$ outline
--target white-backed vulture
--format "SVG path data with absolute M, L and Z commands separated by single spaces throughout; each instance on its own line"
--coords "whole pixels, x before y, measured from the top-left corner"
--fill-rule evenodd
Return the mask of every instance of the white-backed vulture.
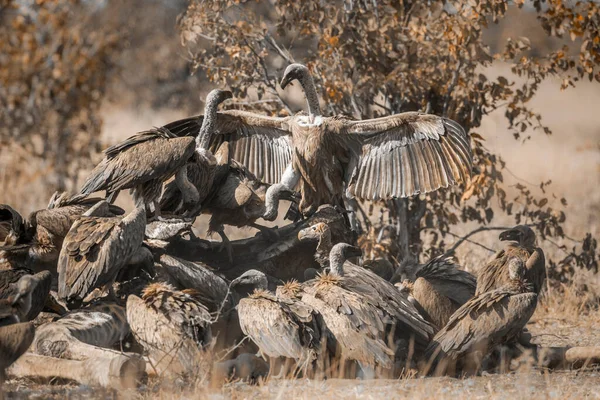
M 155 216 L 160 216 L 160 208 L 158 202 L 162 189 L 163 182 L 177 173 L 176 180 L 183 195 L 183 201 L 187 204 L 195 204 L 199 208 L 200 194 L 187 178 L 188 163 L 193 157 L 193 163 L 201 166 L 202 171 L 209 171 L 215 164 L 215 159 L 208 149 L 211 134 L 214 128 L 214 122 L 209 118 L 205 118 L 198 132 L 193 135 L 183 134 L 177 130 L 178 122 L 136 134 L 122 142 L 107 149 L 104 158 L 93 170 L 80 191 L 83 196 L 97 191 L 106 190 L 108 199 L 111 203 L 122 189 L 132 189 L 134 201 L 143 200 L 148 209 L 154 207 Z M 218 105 L 227 98 L 231 98 L 231 91 L 212 90 L 207 97 L 205 111 L 207 115 L 216 113 Z M 209 187 L 212 183 L 211 173 L 200 174 L 206 178 L 205 182 Z
M 296 360 L 299 368 L 306 374 L 308 369 L 319 356 L 321 351 L 321 343 L 325 338 L 325 328 L 319 313 L 312 307 L 296 298 L 295 293 L 291 295 L 282 294 L 281 292 L 277 295 L 267 290 L 266 279 L 261 283 L 249 297 L 241 299 L 237 306 L 240 325 L 243 331 L 259 348 L 262 354 L 269 357 L 271 361 L 280 357 Z M 293 290 L 297 282 L 287 282 L 285 290 Z
M 372 292 L 371 299 L 391 317 L 391 325 L 395 325 L 395 335 L 397 340 L 402 340 L 407 343 L 414 338 L 417 350 L 423 350 L 428 343 L 430 336 L 433 336 L 434 329 L 419 313 L 412 303 L 410 303 L 406 295 L 400 292 L 390 283 L 369 270 L 348 262 L 343 263 L 344 278 L 343 283 L 346 288 L 362 293 L 368 288 Z M 330 267 L 331 253 L 336 246 L 332 246 L 330 228 L 326 223 L 320 222 L 302 230 L 298 234 L 299 241 L 318 240 L 315 257 L 323 269 Z M 325 258 L 327 253 L 329 257 Z
M 543 287 L 546 276 L 545 259 L 542 249 L 536 246 L 536 236 L 533 230 L 529 226 L 520 225 L 503 232 L 499 236 L 500 241 L 510 241 L 505 248 L 496 254 L 493 260 L 483 267 L 478 273 L 476 294 L 480 294 L 500 287 L 504 285 L 509 281 L 508 260 L 513 257 L 517 257 L 525 264 L 526 270 L 525 279 L 533 285 L 534 292 L 539 294 Z
M 440 256 L 429 260 L 426 264 L 404 263 L 399 266 L 392 281 L 400 281 L 395 285 L 409 295 L 409 299 L 415 304 L 421 315 L 439 330 L 446 324 L 453 313 L 475 295 L 476 278 L 467 271 L 460 270 L 451 257 Z
M 307 68 L 300 64 L 291 64 L 286 69 L 281 82 L 282 90 L 294 80 L 299 81 L 303 87 L 308 105 L 309 115 L 298 115 L 289 119 L 288 124 L 292 140 L 293 155 L 292 164 L 293 171 L 300 180 L 300 191 L 303 199 L 299 210 L 305 214 L 314 212 L 318 206 L 325 203 L 341 205 L 343 195 L 353 198 L 372 200 L 406 197 L 429 192 L 466 180 L 470 175 L 472 156 L 468 136 L 460 125 L 450 119 L 416 112 L 408 112 L 370 120 L 354 121 L 342 116 L 322 117 L 320 110 L 314 82 Z
M 245 271 L 242 275 L 230 282 L 230 287 L 239 294 L 240 298 L 245 297 L 250 294 L 256 289 L 262 289 L 274 293 L 279 285 L 284 284 L 281 280 L 266 274 L 258 270 L 253 269 Z
M 33 320 L 41 312 L 45 305 L 50 291 L 52 279 L 50 272 L 43 271 L 34 275 L 31 270 L 23 269 L 0 271 L 0 299 L 6 299 L 12 302 L 20 323 Z
M 35 330 L 34 325 L 30 322 L 18 323 L 7 326 L 0 326 L 0 384 L 6 379 L 5 370 L 27 351 L 33 340 L 35 335 Z
M 195 377 L 201 372 L 207 372 L 205 362 L 205 348 L 210 346 L 212 340 L 210 324 L 210 315 L 205 306 L 195 299 L 193 290 L 179 291 L 168 285 L 160 283 L 155 283 L 148 286 L 144 291 L 142 298 L 132 295 L 128 297 L 126 309 L 128 321 L 135 338 L 145 349 L 158 373 L 163 373 Z
M 135 256 L 143 257 L 148 250 L 142 247 L 146 221 L 146 213 L 142 199 L 138 198 L 136 208 L 124 217 L 114 217 L 110 218 L 93 216 L 98 208 L 106 207 L 106 201 L 100 202 L 89 210 L 74 223 L 64 240 L 58 263 L 58 272 L 59 276 L 58 289 L 59 298 L 75 305 L 80 303 L 96 288 L 107 287 L 112 295 L 112 284 L 123 267 Z
M 476 295 L 454 313 L 447 324 L 437 333 L 426 350 L 424 359 L 428 364 L 427 368 L 430 372 L 443 373 L 448 369 L 452 369 L 452 363 L 461 362 L 463 368 L 478 370 L 481 361 L 494 347 L 515 339 L 521 332 L 533 314 L 537 304 L 537 296 L 532 286 L 526 279 L 526 270 L 525 265 L 519 257 L 511 257 L 507 262 L 508 282 L 499 288 Z

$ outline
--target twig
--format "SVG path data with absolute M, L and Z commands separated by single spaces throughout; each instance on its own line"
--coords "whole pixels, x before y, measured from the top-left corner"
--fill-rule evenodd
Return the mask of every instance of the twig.
M 276 42 L 272 36 L 268 33 L 264 36 L 264 37 L 267 42 L 277 51 L 280 56 L 286 60 L 289 64 L 294 63 L 293 57 L 292 59 L 288 53 L 287 55 Z
M 447 116 L 447 112 L 449 105 L 451 97 L 451 95 L 456 86 L 458 82 L 460 71 L 462 67 L 463 63 L 463 59 L 461 58 L 458 63 L 456 68 L 454 72 L 452 80 L 450 84 L 447 92 L 445 96 L 442 115 L 445 117 Z M 468 45 L 468 40 L 467 43 Z
M 460 238 L 454 245 L 454 246 L 447 251 L 446 254 L 447 255 L 453 254 L 458 247 L 464 242 L 467 241 L 470 243 L 475 244 L 491 252 L 496 252 L 492 249 L 479 243 L 467 239 L 475 234 L 486 231 L 490 231 L 505 230 L 512 229 L 512 227 L 479 227 L 466 235 L 462 237 L 451 232 L 447 232 L 453 237 Z

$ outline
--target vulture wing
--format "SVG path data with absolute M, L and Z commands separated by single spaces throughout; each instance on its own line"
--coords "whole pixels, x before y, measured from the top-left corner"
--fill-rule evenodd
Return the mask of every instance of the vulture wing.
M 459 124 L 449 119 L 416 112 L 409 112 L 386 117 L 361 121 L 345 120 L 334 140 L 338 141 L 343 146 L 350 149 L 347 173 L 350 194 L 362 199 L 376 200 L 411 196 L 421 193 L 426 193 L 461 182 L 465 182 L 471 173 L 472 155 L 468 136 Z
M 533 314 L 537 303 L 537 295 L 533 293 L 516 294 L 510 290 L 498 289 L 483 294 L 472 299 L 454 313 L 445 327 L 441 329 L 432 341 L 426 351 L 428 359 L 432 357 L 439 359 L 446 357 L 456 358 L 464 354 L 478 344 L 485 343 L 485 345 L 491 347 L 500 343 L 521 331 Z
M 290 134 L 287 123 L 289 118 L 268 117 L 243 111 L 230 110 L 218 114 L 217 129 L 218 135 L 213 136 L 213 141 L 220 140 L 219 135 L 225 135 L 225 139 L 230 142 L 233 159 L 246 166 L 260 181 L 271 184 L 278 183 L 284 171 L 290 162 L 292 157 Z

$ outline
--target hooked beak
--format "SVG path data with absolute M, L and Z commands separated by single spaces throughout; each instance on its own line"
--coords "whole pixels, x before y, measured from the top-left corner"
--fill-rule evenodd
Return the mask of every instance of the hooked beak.
M 347 248 L 347 252 L 346 254 L 348 258 L 355 257 L 361 257 L 363 254 L 362 250 L 360 248 L 353 246 L 351 246 Z
M 291 84 L 293 80 L 289 75 L 285 75 L 282 79 L 280 83 L 280 87 L 283 89 L 284 89 L 289 85 Z
M 292 190 L 288 190 L 286 189 L 281 192 L 280 199 L 291 201 L 294 202 L 298 202 L 302 199 L 299 193 Z
M 513 229 L 500 233 L 499 238 L 502 241 L 518 241 L 519 239 L 519 232 Z
M 237 279 L 232 280 L 229 285 L 230 288 L 234 287 L 240 283 L 240 279 L 239 278 L 235 278 Z

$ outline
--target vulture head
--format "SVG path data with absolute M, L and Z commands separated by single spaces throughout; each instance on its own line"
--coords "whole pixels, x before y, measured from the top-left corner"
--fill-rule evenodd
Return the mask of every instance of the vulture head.
M 281 88 L 284 89 L 293 81 L 296 80 L 303 82 L 306 78 L 310 76 L 310 72 L 306 66 L 298 63 L 294 63 L 289 65 L 286 69 L 280 83 Z
M 535 245 L 536 240 L 536 236 L 534 232 L 530 227 L 523 225 L 518 225 L 511 229 L 507 230 L 503 232 L 498 236 L 501 241 L 514 241 L 524 246 L 531 246 Z
M 268 290 L 268 279 L 265 273 L 261 271 L 252 269 L 245 272 L 242 275 L 230 282 L 230 287 L 245 285 L 250 285 L 252 288 L 257 289 Z
M 330 229 L 326 223 L 321 222 L 313 225 L 309 227 L 303 229 L 298 232 L 298 239 L 301 241 L 318 241 L 323 237 L 330 234 Z
M 334 245 L 330 252 L 330 272 L 335 275 L 343 276 L 343 265 L 346 260 L 353 257 L 358 257 L 362 256 L 362 251 L 360 248 L 350 245 L 346 243 L 339 243 Z
M 279 203 L 280 200 L 299 201 L 298 194 L 281 183 L 277 183 L 270 186 L 267 190 L 265 197 L 265 212 L 262 218 L 268 221 L 273 221 L 277 218 Z
M 22 314 L 24 315 L 28 313 L 31 307 L 32 298 L 32 294 L 34 290 L 37 285 L 37 279 L 32 275 L 24 275 L 15 283 L 16 289 L 15 294 L 12 298 L 12 302 L 13 306 L 18 306 L 20 309 Z
M 228 99 L 230 99 L 233 97 L 232 92 L 228 90 L 215 89 L 210 92 L 209 93 L 206 98 L 206 107 L 210 106 L 208 105 L 213 105 L 214 107 Z

